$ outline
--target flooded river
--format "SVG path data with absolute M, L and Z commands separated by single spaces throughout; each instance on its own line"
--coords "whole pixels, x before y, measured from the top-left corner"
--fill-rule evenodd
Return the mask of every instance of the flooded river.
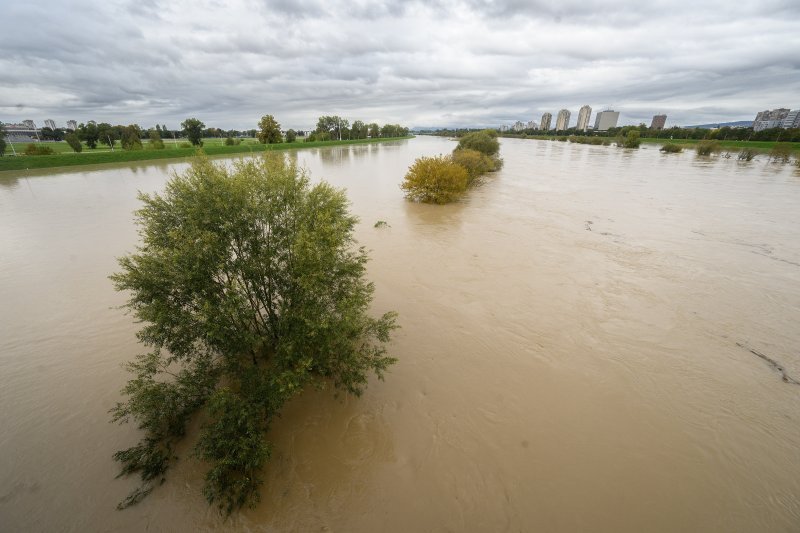
M 376 283 L 375 313 L 396 309 L 401 326 L 389 351 L 399 359 L 383 383 L 373 383 L 361 399 L 333 400 L 329 392 L 308 391 L 289 404 L 271 433 L 276 452 L 267 469 L 260 506 L 224 523 L 202 497 L 202 469 L 185 446 L 166 483 L 139 505 L 122 512 L 114 508 L 136 482 L 116 479 L 111 453 L 138 440 L 135 427 L 110 425 L 108 413 L 127 377 L 120 364 L 139 353 L 133 320 L 115 307 L 124 301 L 107 280 L 119 256 L 131 251 L 138 240 L 132 218 L 137 190 L 160 191 L 171 171 L 186 168 L 185 161 L 0 176 L 0 531 L 399 531 L 787 532 L 800 530 L 800 385 L 800 300 L 800 175 L 794 167 L 683 154 L 663 155 L 652 145 L 636 151 L 544 141 L 503 140 L 501 151 L 506 166 L 456 205 L 432 206 L 405 202 L 398 183 L 415 157 L 450 152 L 453 141 L 423 137 L 398 143 L 304 150 L 291 154 L 317 178 L 345 188 L 361 221 L 356 237 L 371 250 L 370 277 Z

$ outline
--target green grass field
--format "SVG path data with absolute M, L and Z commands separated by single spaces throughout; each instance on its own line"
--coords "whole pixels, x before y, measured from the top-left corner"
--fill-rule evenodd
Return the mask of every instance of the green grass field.
M 13 152 L 9 146 L 6 150 L 6 156 L 0 158 L 0 175 L 5 171 L 89 165 L 190 157 L 196 154 L 196 147 L 180 148 L 180 144 L 187 141 L 178 139 L 178 147 L 170 140 L 165 140 L 165 148 L 161 150 L 146 149 L 148 143 L 144 142 L 145 150 L 127 151 L 120 148 L 118 144 L 112 152 L 107 146 L 91 150 L 85 147 L 81 153 L 74 153 L 66 142 L 45 143 L 56 151 L 54 155 L 9 157 Z M 266 145 L 260 144 L 254 139 L 245 139 L 237 146 L 224 146 L 224 139 L 212 138 L 204 140 L 202 150 L 208 155 L 218 155 L 261 152 L 275 150 L 285 150 L 382 142 L 412 138 L 408 137 L 329 141 L 300 142 Z M 25 149 L 26 144 L 15 143 L 14 146 L 18 153 Z

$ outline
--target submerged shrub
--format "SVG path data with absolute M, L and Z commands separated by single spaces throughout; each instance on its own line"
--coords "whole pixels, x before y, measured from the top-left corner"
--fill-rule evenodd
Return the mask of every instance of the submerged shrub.
M 791 150 L 792 152 L 791 146 L 787 143 L 777 143 L 772 149 L 769 154 L 771 161 L 786 163 L 790 162 Z
M 235 144 L 235 140 L 231 137 L 227 137 L 224 142 L 224 145 L 227 146 L 234 146 Z
M 630 130 L 624 138 L 620 138 L 617 145 L 626 148 L 638 148 L 641 142 L 640 137 L 639 131 L 634 130 Z
M 406 197 L 412 200 L 428 203 L 445 204 L 457 200 L 466 190 L 469 179 L 468 171 L 462 166 L 456 163 L 449 157 L 440 155 L 435 157 L 420 157 L 412 164 L 404 178 L 401 188 L 405 191 Z
M 683 149 L 681 145 L 673 143 L 665 143 L 660 149 L 661 152 L 668 153 L 680 153 Z
M 483 130 L 469 133 L 460 138 L 456 150 L 468 149 L 475 150 L 489 156 L 496 155 L 499 151 L 499 143 L 496 131 L 492 130 Z
M 759 152 L 753 149 L 748 148 L 744 148 L 739 152 L 738 156 L 738 160 L 743 161 L 752 161 L 756 156 Z
M 698 143 L 696 147 L 697 154 L 703 156 L 707 156 L 720 151 L 720 146 L 718 142 L 714 140 L 703 140 Z
M 490 157 L 476 150 L 468 149 L 462 149 L 460 150 L 455 150 L 452 155 L 452 161 L 461 166 L 467 171 L 468 177 L 468 181 L 467 185 L 469 186 L 476 182 L 481 175 L 495 170 L 495 161 Z

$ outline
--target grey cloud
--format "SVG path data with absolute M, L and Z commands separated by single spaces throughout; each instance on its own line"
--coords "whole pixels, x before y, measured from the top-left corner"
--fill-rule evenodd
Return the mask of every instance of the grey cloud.
M 176 125 L 190 114 L 218 127 L 253 127 L 262 114 L 273 113 L 285 127 L 313 126 L 319 113 L 333 113 L 366 120 L 448 125 L 487 124 L 538 119 L 543 111 L 614 105 L 632 122 L 667 109 L 671 124 L 751 118 L 758 109 L 777 106 L 800 107 L 800 55 L 800 38 L 795 28 L 800 5 L 797 1 L 684 2 L 659 0 L 634 4 L 617 0 L 592 1 L 448 0 L 398 2 L 357 0 L 233 0 L 229 1 L 149 0 L 103 3 L 11 0 L 0 20 L 0 121 L 92 119 L 121 123 Z

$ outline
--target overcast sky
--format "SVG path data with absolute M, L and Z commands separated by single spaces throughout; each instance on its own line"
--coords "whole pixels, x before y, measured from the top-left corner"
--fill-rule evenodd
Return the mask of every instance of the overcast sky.
M 61 126 L 69 119 L 177 127 L 184 118 L 195 116 L 211 127 L 253 129 L 261 115 L 273 114 L 285 129 L 312 127 L 320 114 L 337 114 L 346 118 L 416 126 L 496 125 L 539 119 L 544 111 L 571 110 L 573 125 L 580 105 L 590 104 L 595 112 L 608 107 L 621 112 L 621 123 L 649 122 L 654 113 L 667 113 L 668 126 L 750 119 L 761 109 L 800 106 L 800 1 L 796 0 L 655 0 L 628 2 L 613 0 L 430 0 L 426 1 L 306 0 L 110 0 L 3 0 L 0 6 L 0 122 L 53 119 Z

